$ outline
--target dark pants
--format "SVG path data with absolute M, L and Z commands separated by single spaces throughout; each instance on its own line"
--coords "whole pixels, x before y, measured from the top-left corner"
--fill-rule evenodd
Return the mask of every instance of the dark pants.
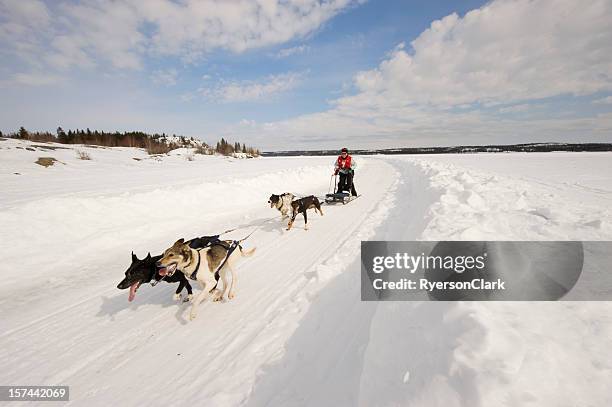
M 353 182 L 354 173 L 352 172 L 347 173 L 349 174 L 339 173 L 338 192 L 347 192 L 350 190 L 351 195 L 356 196 L 358 196 L 357 195 Z

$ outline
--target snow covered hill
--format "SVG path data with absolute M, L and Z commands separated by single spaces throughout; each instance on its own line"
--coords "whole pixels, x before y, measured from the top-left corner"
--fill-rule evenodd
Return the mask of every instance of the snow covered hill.
M 187 150 L 155 158 L 135 149 L 98 149 L 81 146 L 51 150 L 12 140 L 0 140 L 0 251 L 3 283 L 0 287 L 0 359 L 7 368 L 0 370 L 0 384 L 70 384 L 72 405 L 335 405 L 609 405 L 612 401 L 608 386 L 612 379 L 612 307 L 607 303 L 362 303 L 360 299 L 359 249 L 361 240 L 470 239 L 612 239 L 612 161 L 607 153 L 592 153 L 358 157 L 356 185 L 362 197 L 346 206 L 323 206 L 324 216 L 310 214 L 307 232 L 300 217 L 290 232 L 266 202 L 271 193 L 324 194 L 330 186 L 331 157 L 262 158 L 249 160 L 193 155 Z M 239 265 L 237 298 L 225 303 L 202 303 L 198 320 L 188 321 L 188 305 L 172 301 L 175 285 L 141 286 L 132 304 L 116 286 L 130 262 L 130 252 L 157 254 L 177 240 L 239 227 L 228 237 L 241 237 L 255 230 L 244 246 L 257 248 L 256 254 Z M 59 161 L 48 168 L 34 163 L 40 156 L 51 156 Z M 92 160 L 79 160 L 77 151 L 86 151 Z

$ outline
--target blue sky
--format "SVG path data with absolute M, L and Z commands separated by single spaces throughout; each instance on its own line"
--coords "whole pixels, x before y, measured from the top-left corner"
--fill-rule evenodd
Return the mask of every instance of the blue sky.
M 53 130 L 57 127 L 164 132 L 197 137 L 212 143 L 223 136 L 268 150 L 332 148 L 345 145 L 355 148 L 557 141 L 612 141 L 612 7 L 609 1 L 593 0 L 585 6 L 569 0 L 426 1 L 303 0 L 294 4 L 272 0 L 250 1 L 107 1 L 99 0 L 55 2 L 0 0 L 0 91 L 0 130 L 7 132 L 22 126 L 32 130 Z

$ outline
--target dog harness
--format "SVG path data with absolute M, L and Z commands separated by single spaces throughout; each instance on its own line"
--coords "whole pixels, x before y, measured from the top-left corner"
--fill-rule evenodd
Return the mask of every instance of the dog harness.
M 277 209 L 282 210 L 285 206 L 285 202 L 284 198 L 289 196 L 292 194 L 288 193 L 284 193 L 279 196 L 280 207 L 277 207 Z
M 190 279 L 195 280 L 196 280 L 198 270 L 199 270 L 200 265 L 201 261 L 201 257 L 200 252 L 201 251 L 197 250 L 198 256 L 198 261 L 195 269 L 193 273 L 191 274 Z
M 214 273 L 215 280 L 218 281 L 219 279 L 219 273 L 220 271 L 226 263 L 228 259 L 235 249 L 239 247 L 240 241 L 234 240 L 231 245 L 227 248 L 227 252 L 225 257 L 221 264 L 217 267 Z M 195 271 L 188 277 L 193 280 L 197 280 L 197 274 L 199 270 L 201 259 L 200 255 L 200 251 L 198 249 L 198 261 Z M 219 245 L 225 247 L 224 242 L 220 241 L 215 242 L 211 242 L 208 247 L 215 245 Z

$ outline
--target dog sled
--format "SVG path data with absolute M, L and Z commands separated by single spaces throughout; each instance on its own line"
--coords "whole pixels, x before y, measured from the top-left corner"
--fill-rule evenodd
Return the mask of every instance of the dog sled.
M 346 187 L 347 191 L 338 191 L 338 176 L 337 174 L 332 176 L 330 180 L 330 186 L 327 193 L 325 197 L 325 202 L 328 204 L 332 204 L 339 203 L 346 204 L 352 201 L 361 195 L 352 196 L 350 192 L 352 190 L 353 182 L 351 177 L 350 182 Z M 331 189 L 332 180 L 334 185 L 332 194 Z

